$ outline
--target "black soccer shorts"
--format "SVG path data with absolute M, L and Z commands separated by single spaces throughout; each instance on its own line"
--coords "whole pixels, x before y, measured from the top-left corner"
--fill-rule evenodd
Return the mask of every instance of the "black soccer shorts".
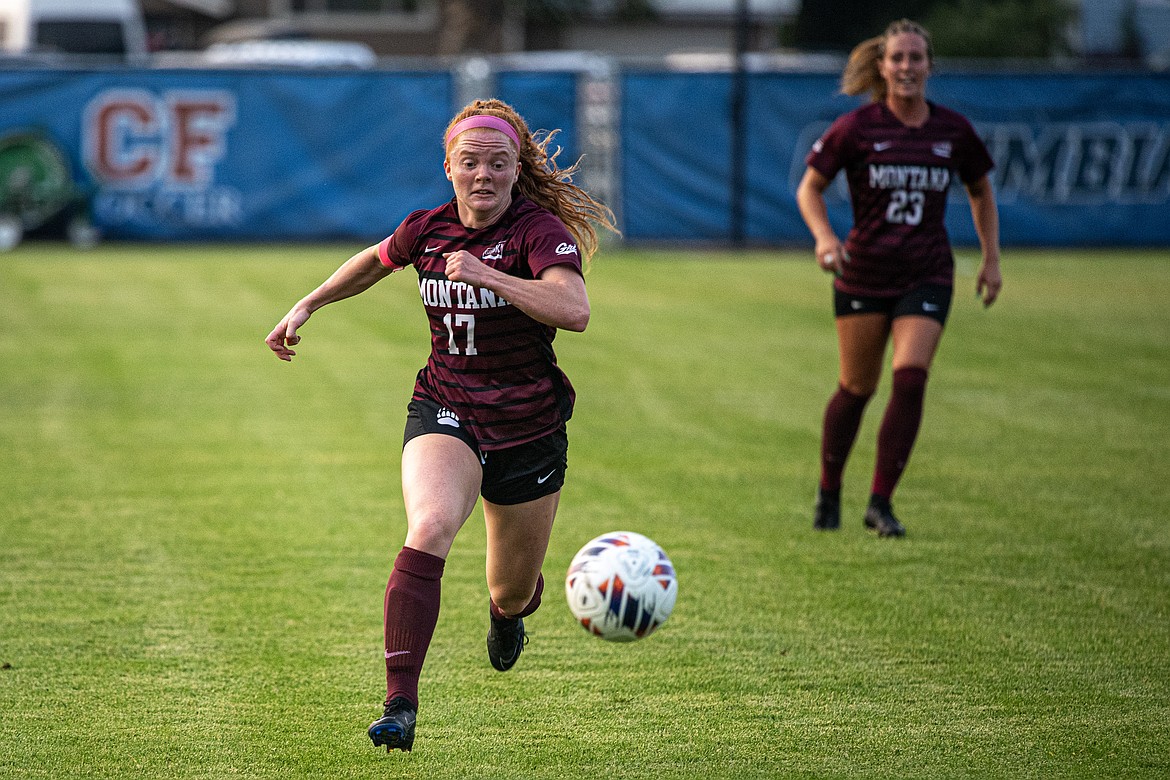
M 403 445 L 418 436 L 426 434 L 440 434 L 452 436 L 464 442 L 480 460 L 483 472 L 481 495 L 486 500 L 498 505 L 513 505 L 527 502 L 558 492 L 563 486 L 567 468 L 568 434 L 564 427 L 533 441 L 499 450 L 482 451 L 477 440 L 458 421 L 458 417 L 449 410 L 430 400 L 412 399 L 408 405 L 408 413 L 404 433 Z
M 945 326 L 948 317 L 954 290 L 948 286 L 936 284 L 923 284 L 900 296 L 874 296 L 854 295 L 834 289 L 834 312 L 837 317 L 869 313 L 883 313 L 892 320 L 902 316 L 924 316 L 935 320 Z

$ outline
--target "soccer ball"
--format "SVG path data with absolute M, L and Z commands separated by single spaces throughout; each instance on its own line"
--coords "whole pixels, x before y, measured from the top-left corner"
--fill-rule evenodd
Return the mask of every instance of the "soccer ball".
M 566 576 L 565 589 L 570 611 L 587 632 L 609 641 L 628 642 L 647 637 L 669 617 L 677 597 L 678 585 L 673 564 L 661 547 L 649 538 L 635 532 L 619 531 L 601 535 L 585 544 L 572 560 Z

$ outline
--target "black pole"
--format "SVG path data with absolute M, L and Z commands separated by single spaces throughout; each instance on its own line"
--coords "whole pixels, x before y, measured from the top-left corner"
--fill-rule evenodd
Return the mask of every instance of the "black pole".
M 746 62 L 750 31 L 750 15 L 749 0 L 737 0 L 736 11 L 734 66 L 731 93 L 731 106 L 730 129 L 731 133 L 730 204 L 730 240 L 735 247 L 740 248 L 745 244 L 746 138 L 747 73 Z

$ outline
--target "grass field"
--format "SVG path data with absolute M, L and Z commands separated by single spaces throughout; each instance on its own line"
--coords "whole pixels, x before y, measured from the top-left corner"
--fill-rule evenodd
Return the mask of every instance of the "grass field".
M 557 353 L 578 390 L 568 481 L 546 568 L 546 604 L 528 623 L 533 640 L 515 670 L 501 675 L 487 665 L 482 522 L 467 525 L 446 565 L 442 614 L 422 680 L 423 704 L 414 754 L 375 752 L 364 735 L 382 700 L 381 601 L 388 568 L 405 532 L 397 470 L 405 403 L 428 344 L 416 287 L 407 273 L 316 315 L 291 366 L 277 361 L 261 343 L 273 323 L 357 247 L 105 246 L 84 254 L 56 245 L 28 245 L 0 258 L 0 778 L 1167 778 L 1170 765 L 1170 252 L 1007 251 L 1003 299 L 987 312 L 974 300 L 973 257 L 962 253 L 955 306 L 930 386 L 920 442 L 895 501 L 909 537 L 877 541 L 860 527 L 887 378 L 869 411 L 846 479 L 844 529 L 828 536 L 810 530 L 820 418 L 836 372 L 826 281 L 804 253 L 609 252 L 589 273 L 593 320 L 586 334 L 560 334 Z M 670 622 L 643 643 L 613 646 L 587 636 L 570 618 L 559 584 L 572 553 L 594 534 L 619 528 L 645 532 L 669 550 L 680 576 L 680 598 Z

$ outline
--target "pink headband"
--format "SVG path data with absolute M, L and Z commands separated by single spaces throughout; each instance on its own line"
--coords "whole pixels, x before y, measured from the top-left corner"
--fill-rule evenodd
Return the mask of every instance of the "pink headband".
M 445 146 L 449 146 L 455 137 L 464 131 L 475 128 L 488 128 L 497 130 L 505 134 L 515 143 L 517 150 L 522 149 L 518 133 L 509 122 L 491 115 L 473 115 L 456 123 L 447 134 L 445 141 Z

